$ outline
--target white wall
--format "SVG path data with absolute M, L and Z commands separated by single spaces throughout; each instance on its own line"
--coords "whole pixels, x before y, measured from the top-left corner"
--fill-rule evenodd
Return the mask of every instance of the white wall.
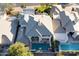
M 55 35 L 55 40 L 57 40 L 61 42 L 67 42 L 68 38 L 66 33 L 57 33 L 53 34 Z

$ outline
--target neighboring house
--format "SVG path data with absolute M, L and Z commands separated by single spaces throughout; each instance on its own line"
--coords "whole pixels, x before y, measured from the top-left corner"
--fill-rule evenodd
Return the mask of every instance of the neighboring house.
M 14 43 L 15 36 L 17 27 L 17 22 L 15 17 L 8 17 L 5 15 L 4 14 L 2 18 L 1 16 L 0 23 L 0 45 L 8 45 Z
M 79 40 L 79 5 L 75 4 L 70 5 L 69 7 L 65 8 L 66 12 L 67 12 L 69 13 L 65 13 L 70 17 L 71 22 L 72 20 L 74 31 L 72 37 L 75 39 L 73 40 L 78 42 Z M 70 11 L 71 12 L 67 11 L 67 10 L 68 8 Z M 70 7 L 72 9 L 69 9 Z
M 68 19 L 68 17 L 64 13 L 63 9 L 61 5 L 56 5 L 56 6 L 55 5 L 51 8 L 50 13 L 52 18 L 53 16 L 52 25 L 53 25 L 53 32 L 54 32 L 54 35 L 55 37 L 54 38 L 56 40 L 60 41 L 60 42 L 67 42 L 68 41 L 68 36 L 67 36 L 66 30 L 64 29 L 64 25 L 66 27 L 65 24 L 67 24 L 69 20 L 66 21 L 66 19 Z M 66 22 L 65 22 L 66 21 Z
M 79 48 L 76 46 L 79 46 L 78 42 L 79 44 L 79 5 L 75 4 L 71 4 L 68 6 L 64 6 L 66 7 L 62 10 L 63 9 L 59 10 L 61 9 L 57 7 L 56 6 L 52 7 L 51 12 L 50 12 L 53 17 L 52 23 L 53 21 L 52 25 L 53 23 L 53 29 L 54 31 L 53 30 L 54 34 L 54 39 L 60 41 L 59 47 L 59 51 L 63 52 L 61 51 L 66 51 L 75 50 L 73 51 L 79 50 Z
M 60 10 L 61 9 L 55 6 L 52 8 L 51 12 L 52 16 L 54 17 L 52 21 L 53 21 L 53 30 L 54 30 L 55 39 L 61 42 L 71 42 L 72 40 L 73 42 L 77 40 L 78 43 L 79 37 L 78 36 L 79 36 L 79 28 L 78 27 L 79 27 L 79 21 L 78 20 L 79 20 L 79 17 L 78 17 L 79 16 L 78 14 L 78 11 L 76 11 L 71 9 L 71 12 L 68 11 L 66 9 Z M 79 9 L 78 6 L 74 7 L 76 9 L 76 7 L 77 7 L 77 9 Z M 58 11 L 55 10 L 58 10 Z M 74 5 L 73 5 L 74 6 Z M 68 9 L 68 8 L 67 8 Z M 59 11 L 59 12 L 58 11 Z

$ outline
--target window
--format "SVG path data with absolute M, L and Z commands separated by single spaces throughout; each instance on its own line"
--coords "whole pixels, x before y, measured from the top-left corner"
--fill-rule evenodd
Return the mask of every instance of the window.
M 50 37 L 50 35 L 41 35 L 44 37 Z
M 42 40 L 49 40 L 49 38 L 42 38 Z
M 40 26 L 44 25 L 39 21 L 38 20 L 38 25 Z
M 49 38 L 42 38 L 42 41 L 40 41 L 46 43 L 49 42 Z
M 31 37 L 31 38 L 33 42 L 35 41 L 39 41 L 39 37 Z

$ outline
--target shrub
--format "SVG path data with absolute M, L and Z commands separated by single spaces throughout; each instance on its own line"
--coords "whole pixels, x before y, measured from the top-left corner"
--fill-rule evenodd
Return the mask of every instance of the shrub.
M 16 42 L 16 43 L 11 45 L 8 49 L 8 55 L 13 56 L 31 56 L 34 55 L 30 52 L 29 47 L 25 47 L 25 44 L 24 44 L 20 42 Z

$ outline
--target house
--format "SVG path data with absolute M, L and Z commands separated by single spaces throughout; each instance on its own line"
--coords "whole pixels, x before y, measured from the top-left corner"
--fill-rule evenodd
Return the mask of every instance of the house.
M 36 51 L 40 50 L 45 51 L 49 51 L 49 50 L 51 47 L 51 39 L 53 35 L 52 21 L 51 17 L 47 15 L 35 15 L 23 14 L 25 15 L 20 15 L 19 22 L 20 27 L 19 30 L 18 34 L 17 41 L 20 41 L 28 45 L 29 45 L 32 50 L 32 51 Z

